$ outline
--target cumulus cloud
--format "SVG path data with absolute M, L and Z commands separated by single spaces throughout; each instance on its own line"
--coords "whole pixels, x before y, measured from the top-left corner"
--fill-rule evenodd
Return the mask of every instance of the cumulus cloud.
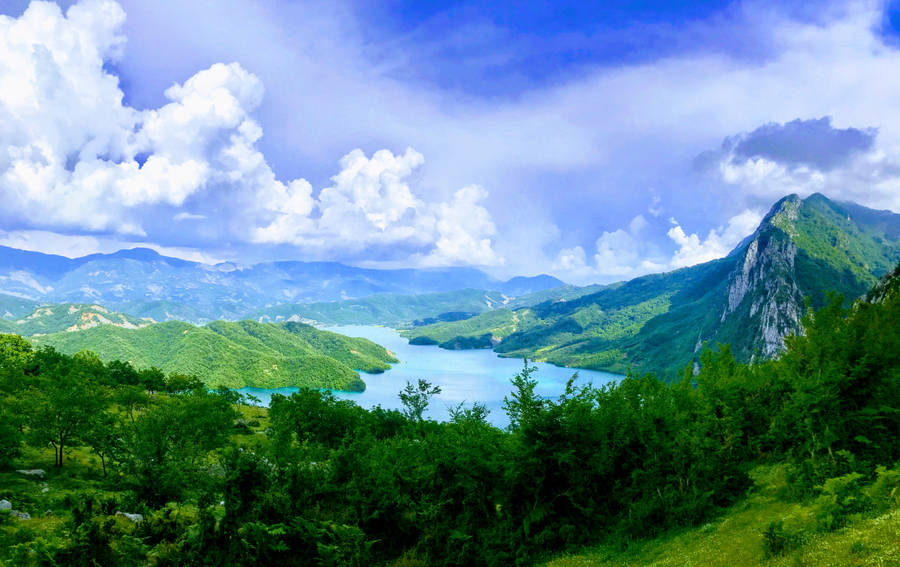
M 488 195 L 485 189 L 475 184 L 456 191 L 449 202 L 427 202 L 415 194 L 410 184 L 416 172 L 424 164 L 424 156 L 409 147 L 404 154 L 396 155 L 387 150 L 379 150 L 370 159 L 360 150 L 354 150 L 340 160 L 341 171 L 331 178 L 333 184 L 321 190 L 315 199 L 310 184 L 302 180 L 293 183 L 266 203 L 267 212 L 275 217 L 267 224 L 256 229 L 253 234 L 254 241 L 264 243 L 291 243 L 299 246 L 359 249 L 375 245 L 386 246 L 400 244 L 413 248 L 432 248 L 421 259 L 422 264 L 431 266 L 457 264 L 495 265 L 504 261 L 494 252 L 491 237 L 496 232 L 491 216 L 482 204 Z
M 152 237 L 159 228 L 146 226 L 151 211 L 168 211 L 163 218 L 179 221 L 191 220 L 224 238 L 338 252 L 401 244 L 429 264 L 456 263 L 492 264 L 500 261 L 492 249 L 493 221 L 482 204 L 488 193 L 475 185 L 458 190 L 448 202 L 426 202 L 412 187 L 424 157 L 411 148 L 399 156 L 382 149 L 369 158 L 359 149 L 345 155 L 331 184 L 316 195 L 306 179 L 279 180 L 258 146 L 264 131 L 253 115 L 263 100 L 264 88 L 259 78 L 236 63 L 216 63 L 164 91 L 168 104 L 140 111 L 125 104 L 118 80 L 104 65 L 120 57 L 125 40 L 120 31 L 126 14 L 114 0 L 81 0 L 64 14 L 55 3 L 33 2 L 20 18 L 0 17 L 0 191 L 6 206 L 0 216 L 31 228 Z M 216 202 L 215 216 L 203 208 Z
M 605 281 L 625 279 L 665 269 L 667 265 L 660 260 L 659 252 L 645 232 L 648 223 L 644 216 L 639 214 L 630 221 L 627 229 L 618 229 L 614 231 L 604 231 L 595 243 L 595 251 L 592 262 L 588 261 L 586 251 L 580 246 L 562 249 L 558 254 L 553 265 L 554 270 L 573 281 L 583 282 L 595 280 Z
M 482 265 L 494 265 L 501 264 L 505 261 L 494 253 L 491 237 L 496 231 L 488 210 L 480 205 L 487 197 L 487 191 L 476 185 L 463 187 L 455 193 L 451 202 L 438 205 L 435 210 L 437 238 L 435 249 L 425 260 L 426 265 L 451 265 L 457 263 L 464 263 Z
M 610 281 L 628 279 L 649 273 L 666 271 L 694 265 L 724 257 L 757 228 L 762 219 L 762 211 L 748 209 L 730 218 L 725 225 L 712 229 L 704 238 L 695 233 L 688 234 L 675 219 L 670 219 L 671 228 L 666 233 L 668 237 L 677 247 L 668 259 L 651 241 L 651 235 L 647 234 L 649 222 L 641 215 L 634 217 L 627 228 L 603 232 L 596 242 L 596 252 L 592 262 L 588 261 L 586 251 L 580 246 L 561 249 L 552 265 L 555 271 L 576 282 Z
M 687 234 L 674 218 L 670 222 L 674 225 L 667 233 L 668 237 L 679 247 L 669 262 L 669 267 L 674 268 L 686 267 L 724 257 L 757 228 L 763 216 L 761 211 L 748 209 L 739 214 L 732 217 L 725 226 L 710 230 L 705 239 L 695 233 Z

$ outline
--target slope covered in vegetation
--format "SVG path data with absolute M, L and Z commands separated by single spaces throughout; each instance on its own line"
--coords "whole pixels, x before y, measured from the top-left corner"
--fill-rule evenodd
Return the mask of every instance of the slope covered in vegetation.
M 136 317 L 122 313 L 111 311 L 99 305 L 91 304 L 52 304 L 38 307 L 32 312 L 13 321 L 14 325 L 10 327 L 17 334 L 26 336 L 47 334 L 58 332 L 69 332 L 80 331 L 103 325 L 109 325 L 129 329 L 136 329 L 154 323 L 153 319 Z
M 776 203 L 757 230 L 726 258 L 668 273 L 641 277 L 573 300 L 543 303 L 505 315 L 508 324 L 498 327 L 495 314 L 482 314 L 464 322 L 442 323 L 406 330 L 406 336 L 418 343 L 461 343 L 455 338 L 479 338 L 490 333 L 497 352 L 507 356 L 528 356 L 560 365 L 623 372 L 629 368 L 666 373 L 674 380 L 685 365 L 696 361 L 703 344 L 728 343 L 739 361 L 771 357 L 782 350 L 784 337 L 798 330 L 807 297 L 815 308 L 824 305 L 827 291 L 838 291 L 851 301 L 863 294 L 900 259 L 900 215 L 835 203 L 817 194 L 802 200 L 792 195 Z
M 269 410 L 234 407 L 239 398 L 227 390 L 212 392 L 186 375 L 138 369 L 119 361 L 102 362 L 90 352 L 66 356 L 48 348 L 36 350 L 17 336 L 0 336 L 0 472 L 0 495 L 17 514 L 0 511 L 0 561 L 13 565 L 75 564 L 88 565 L 527 565 L 577 546 L 595 546 L 583 556 L 559 559 L 558 565 L 672 563 L 668 557 L 713 564 L 769 560 L 782 565 L 831 555 L 863 564 L 886 564 L 897 555 L 894 527 L 900 504 L 900 296 L 890 291 L 878 300 L 848 306 L 837 296 L 804 321 L 806 336 L 790 336 L 780 358 L 747 366 L 736 361 L 727 347 L 703 351 L 696 376 L 688 368 L 677 384 L 632 374 L 614 385 L 569 387 L 556 401 L 535 396 L 534 370 L 526 365 L 514 378 L 504 406 L 511 426 L 502 431 L 486 423 L 484 406 L 458 407 L 445 424 L 422 418 L 435 388 L 424 379 L 399 391 L 403 410 L 363 409 L 326 391 L 303 389 L 289 397 L 274 396 Z M 738 538 L 719 549 L 709 549 L 731 536 Z M 49 469 L 43 480 L 28 471 Z
M 122 360 L 140 368 L 154 366 L 166 372 L 181 372 L 197 376 L 211 387 L 227 386 L 233 388 L 248 386 L 268 388 L 298 386 L 360 391 L 366 388 L 357 371 L 382 372 L 397 360 L 385 349 L 365 339 L 348 337 L 316 329 L 307 325 L 291 323 L 280 325 L 246 321 L 230 323 L 218 321 L 202 327 L 175 321 L 150 325 L 136 330 L 105 325 L 77 332 L 62 332 L 31 338 L 36 345 L 51 345 L 67 355 L 86 350 L 94 351 L 102 360 Z

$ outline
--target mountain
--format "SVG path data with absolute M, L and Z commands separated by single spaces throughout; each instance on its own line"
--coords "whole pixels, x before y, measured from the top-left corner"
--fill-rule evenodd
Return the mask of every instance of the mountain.
M 182 319 L 198 322 L 221 318 L 238 319 L 265 308 L 281 304 L 335 301 L 365 297 L 377 294 L 417 294 L 454 291 L 469 288 L 492 290 L 508 296 L 522 295 L 564 285 L 560 280 L 546 275 L 500 281 L 474 268 L 443 268 L 382 270 L 354 267 L 332 262 L 273 262 L 242 266 L 227 262 L 214 265 L 203 264 L 163 256 L 151 250 L 138 248 L 109 254 L 96 254 L 74 259 L 4 247 L 0 247 L 0 292 L 46 303 L 98 303 L 113 309 L 159 320 Z
M 384 372 L 396 360 L 390 352 L 366 339 L 349 337 L 316 329 L 300 323 L 272 324 L 249 321 L 233 322 L 217 321 L 201 327 L 182 322 L 173 321 L 148 325 L 138 329 L 128 329 L 111 325 L 96 326 L 77 332 L 61 332 L 29 338 L 36 346 L 49 345 L 68 355 L 83 350 L 92 350 L 104 361 L 117 359 L 129 362 L 137 368 L 155 366 L 167 372 L 178 372 L 196 375 L 210 387 L 226 386 L 236 388 L 248 386 L 271 388 L 294 386 L 360 391 L 366 389 L 356 370 L 372 373 Z
M 299 304 L 285 304 L 263 309 L 249 315 L 248 318 L 261 321 L 313 321 L 319 323 L 335 325 L 370 325 L 411 326 L 449 320 L 465 319 L 484 312 L 500 308 L 515 308 L 533 305 L 545 301 L 576 297 L 594 292 L 604 286 L 575 287 L 568 284 L 514 297 L 495 291 L 468 289 L 437 293 L 413 295 L 379 294 L 353 300 Z M 511 287 L 517 292 L 526 288 L 515 281 Z M 548 285 L 558 280 L 542 280 Z M 128 312 L 137 312 L 129 307 Z
M 5 332 L 11 332 L 25 336 L 45 334 L 59 332 L 68 332 L 81 331 L 102 325 L 110 325 L 127 329 L 137 329 L 156 322 L 152 319 L 135 317 L 117 312 L 113 312 L 99 305 L 91 304 L 54 304 L 41 306 L 28 315 L 9 322 Z
M 807 297 L 814 308 L 823 304 L 829 291 L 837 291 L 850 301 L 862 295 L 900 260 L 900 215 L 832 201 L 817 193 L 803 200 L 793 194 L 776 203 L 754 233 L 725 258 L 667 273 L 641 277 L 573 300 L 545 302 L 528 308 L 492 311 L 463 321 L 444 322 L 405 331 L 412 342 L 456 348 L 461 345 L 491 346 L 504 356 L 528 356 L 562 365 L 623 372 L 630 367 L 640 371 L 655 371 L 675 376 L 696 357 L 703 344 L 729 343 L 739 360 L 775 356 L 783 346 L 783 336 L 798 331 Z
M 882 303 L 887 299 L 894 296 L 900 289 L 900 264 L 898 264 L 893 271 L 882 277 L 879 281 L 866 296 L 866 301 L 872 303 Z
M 10 320 L 17 319 L 34 311 L 39 304 L 38 302 L 32 300 L 5 294 L 0 294 L 0 320 Z

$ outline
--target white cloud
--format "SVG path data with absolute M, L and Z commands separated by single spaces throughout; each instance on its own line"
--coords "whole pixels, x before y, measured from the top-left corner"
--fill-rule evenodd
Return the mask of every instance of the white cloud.
M 442 203 L 436 206 L 436 229 L 438 236 L 434 250 L 425 260 L 425 265 L 451 265 L 456 264 L 493 265 L 502 264 L 504 260 L 496 255 L 492 247 L 491 237 L 496 231 L 489 212 L 480 204 L 487 198 L 487 192 L 481 186 L 471 185 L 458 190 L 450 203 Z
M 49 231 L 33 230 L 0 231 L 0 245 L 19 249 L 59 255 L 74 258 L 96 253 L 111 253 L 124 249 L 139 247 L 150 248 L 163 255 L 208 264 L 214 264 L 224 261 L 221 257 L 188 247 L 161 246 L 156 244 L 109 238 L 102 238 L 86 235 L 61 234 Z
M 650 224 L 641 214 L 634 217 L 627 228 L 603 232 L 596 242 L 596 252 L 593 263 L 588 262 L 583 248 L 579 246 L 562 249 L 558 254 L 553 264 L 554 271 L 570 281 L 582 283 L 628 279 L 649 273 L 660 272 L 690 266 L 724 257 L 757 228 L 763 217 L 761 211 L 748 209 L 732 217 L 726 225 L 710 230 L 705 239 L 695 233 L 687 234 L 674 219 L 670 219 L 671 226 L 666 235 L 678 247 L 667 260 L 652 243 L 646 230 Z
M 792 192 L 804 197 L 817 191 L 833 199 L 852 201 L 876 208 L 900 211 L 900 147 L 888 150 L 876 149 L 856 157 L 844 165 L 825 172 L 809 165 L 792 165 L 765 158 L 750 158 L 735 162 L 724 158 L 718 165 L 716 172 L 724 182 L 733 186 L 746 196 L 766 197 L 774 200 Z
M 107 72 L 103 64 L 119 56 L 125 39 L 119 32 L 126 15 L 113 0 L 83 0 L 63 14 L 55 4 L 34 2 L 19 19 L 0 17 L 0 192 L 7 207 L 6 214 L 35 228 L 64 229 L 149 237 L 146 212 L 152 207 L 168 208 L 165 218 L 218 224 L 225 237 L 259 243 L 292 244 L 308 250 L 336 252 L 402 244 L 430 264 L 461 262 L 487 264 L 500 262 L 492 247 L 493 221 L 482 203 L 488 195 L 482 188 L 466 187 L 456 192 L 449 201 L 426 201 L 413 190 L 414 174 L 424 162 L 423 156 L 411 148 L 399 156 L 382 149 L 369 158 L 359 149 L 342 157 L 339 172 L 317 196 L 306 179 L 279 180 L 257 145 L 264 132 L 253 116 L 265 95 L 261 80 L 238 64 L 217 63 L 164 91 L 168 104 L 140 111 L 123 104 L 117 77 Z M 214 200 L 222 205 L 214 219 L 203 210 L 203 203 Z M 187 204 L 193 212 L 176 211 Z
M 710 230 L 705 240 L 695 233 L 686 234 L 682 228 L 675 220 L 671 219 L 673 226 L 667 233 L 668 237 L 679 247 L 669 262 L 669 267 L 674 268 L 686 267 L 720 258 L 725 256 L 757 228 L 763 217 L 762 212 L 755 210 L 746 210 L 728 220 L 727 226 Z
M 173 216 L 173 220 L 177 221 L 190 220 L 204 220 L 208 217 L 206 215 L 190 213 L 183 211 L 178 213 Z
M 596 249 L 592 264 L 588 262 L 586 253 L 581 246 L 563 249 L 558 253 L 553 265 L 553 270 L 569 281 L 582 283 L 628 279 L 649 273 L 661 271 L 666 268 L 657 249 L 646 232 L 649 223 L 644 216 L 639 214 L 630 221 L 627 229 L 618 229 L 614 231 L 604 231 L 594 244 Z
M 410 184 L 417 170 L 424 162 L 423 156 L 410 147 L 403 155 L 395 155 L 387 150 L 379 150 L 370 159 L 360 150 L 354 150 L 340 160 L 341 171 L 331 178 L 333 185 L 325 188 L 314 199 L 312 186 L 304 181 L 293 183 L 264 202 L 265 210 L 260 214 L 274 216 L 271 222 L 254 230 L 253 241 L 268 243 L 290 243 L 302 247 L 359 250 L 369 246 L 408 245 L 415 249 L 431 248 L 430 252 L 421 256 L 421 263 L 429 266 L 457 264 L 494 265 L 504 262 L 493 250 L 491 236 L 496 232 L 490 214 L 481 204 L 489 195 L 482 187 L 473 185 L 458 190 L 449 202 L 427 202 L 417 196 Z

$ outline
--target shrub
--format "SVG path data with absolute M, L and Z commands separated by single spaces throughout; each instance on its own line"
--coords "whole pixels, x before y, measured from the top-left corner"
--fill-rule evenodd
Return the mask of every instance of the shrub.
M 858 473 L 851 473 L 843 476 L 828 479 L 820 488 L 821 494 L 816 501 L 816 518 L 819 529 L 825 531 L 830 531 L 846 526 L 852 515 L 863 512 L 871 508 L 871 501 L 863 490 L 862 475 Z

